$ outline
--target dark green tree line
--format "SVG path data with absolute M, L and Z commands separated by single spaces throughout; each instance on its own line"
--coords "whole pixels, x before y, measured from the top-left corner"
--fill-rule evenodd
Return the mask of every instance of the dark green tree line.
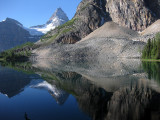
M 153 39 L 149 39 L 147 43 L 142 52 L 142 58 L 145 59 L 160 59 L 160 33 L 157 33 L 155 37 Z

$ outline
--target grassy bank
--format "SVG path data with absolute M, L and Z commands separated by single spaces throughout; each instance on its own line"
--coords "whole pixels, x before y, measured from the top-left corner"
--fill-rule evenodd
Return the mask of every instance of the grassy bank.
M 31 57 L 31 51 L 34 44 L 30 42 L 28 42 L 24 44 L 10 49 L 2 52 L 0 54 L 0 61 L 16 61 L 23 60 L 21 61 L 26 60 L 30 55 Z

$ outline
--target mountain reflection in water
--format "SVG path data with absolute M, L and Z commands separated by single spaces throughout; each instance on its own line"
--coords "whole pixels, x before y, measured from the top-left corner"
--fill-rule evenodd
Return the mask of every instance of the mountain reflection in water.
M 141 64 L 140 60 L 123 60 L 119 61 L 115 60 L 107 61 L 99 63 L 95 62 L 85 63 L 81 62 L 77 63 L 72 61 L 73 62 L 60 61 L 54 64 L 53 61 L 46 60 L 44 61 L 38 61 L 32 65 L 32 69 L 36 74 L 26 74 L 22 72 L 19 72 L 9 68 L 4 67 L 0 67 L 0 92 L 8 96 L 12 102 L 12 97 L 17 98 L 21 96 L 29 89 L 31 89 L 29 93 L 24 94 L 29 97 L 33 97 L 34 94 L 30 94 L 30 92 L 38 91 L 38 96 L 43 96 L 43 101 L 37 98 L 33 99 L 38 102 L 32 102 L 37 104 L 39 109 L 45 109 L 41 115 L 39 110 L 35 110 L 31 104 L 28 109 L 28 107 L 24 107 L 25 112 L 21 115 L 24 117 L 24 113 L 27 112 L 28 117 L 32 120 L 33 119 L 66 119 L 66 117 L 70 120 L 74 119 L 78 119 L 85 120 L 87 119 L 98 120 L 160 120 L 160 90 L 159 77 L 160 63 L 152 63 L 146 62 Z M 52 102 L 51 100 L 46 94 L 48 93 L 52 98 Z M 3 118 L 5 116 L 1 115 L 2 109 L 0 111 L 0 117 Z M 19 114 L 15 114 L 13 117 L 18 118 Z M 43 93 L 42 90 L 48 91 L 47 93 Z M 9 105 L 5 105 L 9 107 L 14 107 Z M 44 114 L 46 111 L 49 114 Z M 10 115 L 10 112 L 6 113 Z M 65 115 L 67 111 L 68 115 Z M 58 106 L 56 105 L 58 102 Z M 70 111 L 66 110 L 69 109 Z

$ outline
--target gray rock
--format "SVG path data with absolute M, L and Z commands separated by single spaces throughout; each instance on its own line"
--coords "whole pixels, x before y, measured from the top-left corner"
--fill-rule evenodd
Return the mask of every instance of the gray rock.
M 54 44 L 47 47 L 40 48 L 33 51 L 37 58 L 56 58 L 73 59 L 71 58 L 78 59 L 83 58 L 88 59 L 92 58 L 93 59 L 97 59 L 102 60 L 100 59 L 119 58 L 140 58 L 141 56 L 141 51 L 143 48 L 146 42 L 135 40 L 139 36 L 137 32 L 132 30 L 125 27 L 118 26 L 118 25 L 112 22 L 107 22 L 101 27 L 90 34 L 85 38 L 75 44 L 71 45 L 58 45 Z
M 114 22 L 118 23 L 120 25 L 125 26 L 129 28 L 134 30 L 141 31 L 145 29 L 154 22 L 155 22 L 156 19 L 160 18 L 160 4 L 158 0 L 123 0 L 107 0 L 106 9 L 107 12 L 109 12 L 110 16 Z

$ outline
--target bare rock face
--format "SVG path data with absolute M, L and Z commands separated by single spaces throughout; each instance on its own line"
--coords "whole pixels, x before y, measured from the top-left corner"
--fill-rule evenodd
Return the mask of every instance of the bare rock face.
M 77 9 L 77 11 L 75 15 L 75 17 L 80 19 L 80 20 L 88 25 L 88 26 L 92 31 L 96 29 L 102 25 L 103 25 L 107 18 L 107 14 L 105 8 L 105 4 L 106 4 L 105 0 L 83 0 L 79 5 Z
M 119 25 L 128 27 L 129 28 L 134 30 L 141 31 L 145 29 L 150 25 L 157 19 L 160 17 L 160 5 L 159 0 L 107 0 L 106 9 L 107 12 L 109 12 L 110 16 L 114 22 L 118 23 Z
M 148 8 L 151 10 L 156 17 L 156 18 L 160 18 L 160 0 L 144 0 L 145 4 L 147 7 Z

